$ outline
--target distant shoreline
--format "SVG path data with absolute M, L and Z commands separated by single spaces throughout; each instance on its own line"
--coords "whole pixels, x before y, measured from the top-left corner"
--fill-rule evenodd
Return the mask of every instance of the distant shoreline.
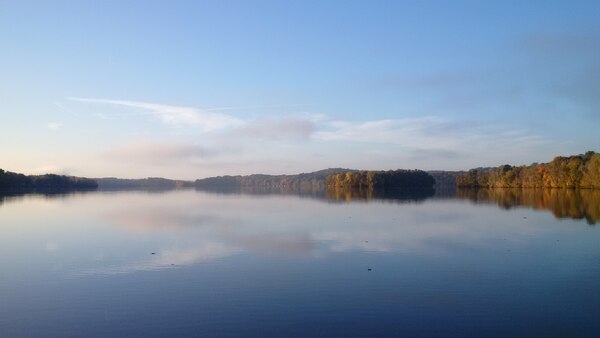
M 552 162 L 539 164 L 535 163 L 529 166 L 515 166 L 505 165 L 494 168 L 479 168 L 466 171 L 445 171 L 441 170 L 431 171 L 414 170 L 378 171 L 363 171 L 354 169 L 332 168 L 312 172 L 293 175 L 267 175 L 263 174 L 215 176 L 196 180 L 176 180 L 154 177 L 139 179 L 124 179 L 112 177 L 100 178 L 90 178 L 50 174 L 29 176 L 0 169 L 0 191 L 49 190 L 128 190 L 132 189 L 153 190 L 164 190 L 184 188 L 193 188 L 204 189 L 250 187 L 265 189 L 320 189 L 330 186 L 360 187 L 367 186 L 382 188 L 389 187 L 459 187 L 482 188 L 535 188 L 600 189 L 600 154 L 590 151 L 584 154 L 553 158 Z

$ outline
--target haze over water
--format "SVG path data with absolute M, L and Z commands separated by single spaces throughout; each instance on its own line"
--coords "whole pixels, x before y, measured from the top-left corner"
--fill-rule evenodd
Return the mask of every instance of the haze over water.
M 461 192 L 442 195 L 429 193 L 379 199 L 336 194 L 322 195 L 212 193 L 192 190 L 160 192 L 127 191 L 81 193 L 49 196 L 35 195 L 4 197 L 0 205 L 0 327 L 3 336 L 173 336 L 190 335 L 213 336 L 468 336 L 597 336 L 600 332 L 600 295 L 597 291 L 600 274 L 600 232 L 596 225 L 598 192 L 590 191 L 584 196 L 560 189 L 546 196 L 506 190 Z M 580 210 L 565 214 L 557 210 Z

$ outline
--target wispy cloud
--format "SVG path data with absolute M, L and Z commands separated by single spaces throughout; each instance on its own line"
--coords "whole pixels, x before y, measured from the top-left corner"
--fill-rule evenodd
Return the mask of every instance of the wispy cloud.
M 208 111 L 214 111 L 235 110 L 240 110 L 261 109 L 284 108 L 297 107 L 308 106 L 304 104 L 281 104 L 279 105 L 257 105 L 237 106 L 233 106 L 213 107 L 205 109 L 203 110 Z
M 406 167 L 468 169 L 472 165 L 498 164 L 498 154 L 502 154 L 502 161 L 531 161 L 530 153 L 534 152 L 545 157 L 552 155 L 538 151 L 543 148 L 549 149 L 547 140 L 528 128 L 516 129 L 498 124 L 492 125 L 441 117 L 435 115 L 395 119 L 377 119 L 358 121 L 331 118 L 324 115 L 305 113 L 286 114 L 277 116 L 264 114 L 248 119 L 235 118 L 229 115 L 196 108 L 130 101 L 71 98 L 76 101 L 117 105 L 140 109 L 126 114 L 158 116 L 166 126 L 189 126 L 183 133 L 169 134 L 178 141 L 159 141 L 146 134 L 145 140 L 139 140 L 114 146 L 104 153 L 107 158 L 125 163 L 145 164 L 162 167 L 187 165 L 196 169 L 200 163 L 204 171 L 211 166 L 230 168 L 237 173 L 244 170 L 251 170 L 246 166 L 230 164 L 253 161 L 260 172 L 282 170 L 282 163 L 315 153 L 322 155 L 317 163 L 312 163 L 311 169 L 317 166 L 338 166 L 342 164 L 349 167 L 366 168 L 377 164 L 375 169 Z
M 282 140 L 289 139 L 305 140 L 311 137 L 312 134 L 317 131 L 318 126 L 312 116 L 307 115 L 305 116 L 294 116 L 279 118 L 264 118 L 251 121 L 238 129 L 234 130 L 233 133 L 244 136 L 262 139 Z
M 111 159 L 129 162 L 156 165 L 172 164 L 187 160 L 187 162 L 214 156 L 225 150 L 221 149 L 219 151 L 199 145 L 186 143 L 164 142 L 160 142 L 141 140 L 115 146 L 105 153 L 105 156 Z
M 286 107 L 293 107 L 301 105 L 279 105 L 233 106 L 203 109 L 191 107 L 122 100 L 116 100 L 72 97 L 68 99 L 72 101 L 91 103 L 115 105 L 140 109 L 144 111 L 127 113 L 128 116 L 145 115 L 157 116 L 165 124 L 171 126 L 189 126 L 196 127 L 203 131 L 221 131 L 228 130 L 227 136 L 233 134 L 237 137 L 244 137 L 264 139 L 281 140 L 287 139 L 298 140 L 308 139 L 317 129 L 316 122 L 322 119 L 322 115 L 314 114 L 295 114 L 290 116 L 276 117 L 263 117 L 252 119 L 240 119 L 217 111 Z M 105 113 L 97 113 L 96 116 L 102 119 L 108 119 L 109 115 Z
M 354 143 L 353 155 L 366 159 L 356 164 L 360 166 L 376 162 L 388 164 L 393 167 L 401 163 L 409 163 L 420 167 L 431 168 L 431 163 L 445 162 L 449 167 L 467 169 L 469 165 L 488 163 L 496 163 L 495 157 L 502 153 L 503 158 L 531 161 L 531 152 L 543 148 L 547 149 L 550 141 L 525 128 L 517 130 L 499 126 L 492 127 L 470 123 L 462 124 L 456 121 L 435 117 L 377 120 L 360 122 L 332 121 L 323 129 L 315 133 L 314 139 L 342 144 Z M 476 158 L 479 162 L 467 165 Z
M 526 129 L 517 130 L 499 127 L 486 127 L 472 124 L 464 125 L 452 120 L 431 116 L 432 117 L 376 120 L 358 122 L 336 121 L 329 122 L 329 126 L 315 134 L 315 138 L 330 141 L 348 141 L 372 143 L 381 143 L 393 145 L 411 145 L 423 147 L 447 147 L 452 148 L 476 140 L 480 141 L 486 139 L 490 141 L 499 142 L 506 140 L 531 143 L 540 143 L 546 141 L 541 137 L 532 134 Z
M 62 102 L 56 101 L 52 103 L 54 104 L 53 105 L 59 108 L 59 109 L 72 115 L 77 115 L 77 113 L 72 110 L 64 105 Z
M 358 122 L 340 121 L 331 121 L 327 129 L 316 133 L 315 138 L 330 141 L 348 141 L 378 143 L 404 144 L 413 140 L 417 137 L 416 141 L 423 143 L 429 136 L 428 130 L 444 123 L 445 121 L 435 117 L 425 117 L 421 118 L 395 119 L 375 120 Z M 433 132 L 431 136 L 434 137 Z
M 205 132 L 213 131 L 240 125 L 242 121 L 229 115 L 192 107 L 169 105 L 133 101 L 85 98 L 77 98 L 73 97 L 68 99 L 73 101 L 114 105 L 136 108 L 144 110 L 144 114 L 153 115 L 160 119 L 164 124 L 172 126 L 194 126 Z
M 60 128 L 64 124 L 57 122 L 50 122 L 46 124 L 46 128 L 51 130 L 55 130 Z

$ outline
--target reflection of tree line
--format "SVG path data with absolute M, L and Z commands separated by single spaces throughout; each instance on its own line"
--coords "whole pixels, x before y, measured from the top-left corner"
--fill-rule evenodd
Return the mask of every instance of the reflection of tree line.
M 255 186 L 227 186 L 223 187 L 219 186 L 215 186 L 195 187 L 196 191 L 206 192 L 211 194 L 232 195 L 291 195 L 305 197 L 323 198 L 325 188 L 322 186 L 306 186 L 302 185 L 298 186 L 277 186 L 273 187 Z
M 522 206 L 538 209 L 545 209 L 549 210 L 558 218 L 564 218 L 585 219 L 590 224 L 594 224 L 600 220 L 600 190 L 584 189 L 457 189 L 455 197 L 462 199 L 467 199 L 477 203 L 489 203 L 496 204 L 503 208 L 508 209 L 513 207 Z
M 339 202 L 364 201 L 369 201 L 384 200 L 400 202 L 420 201 L 433 196 L 436 191 L 432 188 L 415 188 L 393 189 L 371 188 L 365 187 L 361 188 L 339 187 L 329 187 L 327 188 L 315 186 L 311 187 L 292 187 L 288 186 L 282 187 L 280 186 L 275 188 L 253 187 L 239 187 L 219 188 L 215 187 L 207 188 L 196 188 L 196 190 L 216 194 L 271 195 L 289 195 L 314 198 L 319 200 Z
M 51 189 L 45 189 L 31 190 L 19 189 L 21 190 L 9 191 L 4 191 L 0 190 L 0 207 L 7 202 L 14 202 L 22 200 L 27 196 L 31 196 L 40 197 L 49 200 L 64 198 L 71 196 L 77 195 L 81 195 L 95 192 L 96 190 L 85 189 L 79 190 Z
M 355 201 L 367 201 L 384 200 L 400 202 L 421 201 L 433 196 L 436 191 L 432 188 L 395 189 L 361 188 L 333 187 L 328 187 L 325 191 L 325 199 L 332 201 L 346 202 Z
M 558 218 L 586 219 L 590 225 L 600 220 L 600 190 L 594 189 L 513 189 L 500 188 L 494 189 L 479 189 L 463 188 L 455 190 L 442 191 L 431 189 L 387 189 L 330 187 L 326 189 L 317 187 L 300 189 L 289 187 L 267 188 L 247 187 L 233 187 L 229 188 L 196 189 L 210 193 L 224 194 L 271 195 L 290 195 L 332 202 L 357 202 L 385 201 L 397 203 L 418 202 L 433 197 L 467 199 L 477 203 L 490 203 L 506 209 L 521 206 L 550 210 Z M 20 193 L 0 193 L 0 207 L 5 202 L 18 201 L 30 193 Z M 36 193 L 35 195 L 50 199 L 68 197 L 74 192 L 64 192 L 48 193 Z M 164 191 L 154 191 L 159 194 Z

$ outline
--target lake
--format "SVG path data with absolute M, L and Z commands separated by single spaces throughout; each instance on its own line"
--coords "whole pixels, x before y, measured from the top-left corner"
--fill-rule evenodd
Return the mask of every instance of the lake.
M 416 193 L 326 192 L 273 194 L 236 192 L 206 192 L 197 190 L 94 192 L 50 195 L 32 194 L 0 197 L 0 337 L 229 336 L 342 337 L 355 336 L 507 336 L 600 336 L 600 191 L 556 190 L 472 190 Z

